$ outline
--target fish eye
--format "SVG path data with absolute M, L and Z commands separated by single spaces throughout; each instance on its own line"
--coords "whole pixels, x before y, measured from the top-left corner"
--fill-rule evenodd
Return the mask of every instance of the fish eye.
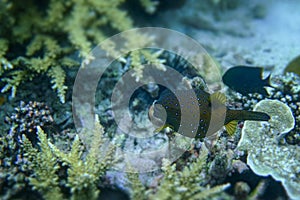
M 164 107 L 160 104 L 158 104 L 154 102 L 150 107 L 148 113 L 148 117 L 151 122 L 156 126 L 160 127 L 164 125 L 166 121 L 167 117 L 167 113 Z

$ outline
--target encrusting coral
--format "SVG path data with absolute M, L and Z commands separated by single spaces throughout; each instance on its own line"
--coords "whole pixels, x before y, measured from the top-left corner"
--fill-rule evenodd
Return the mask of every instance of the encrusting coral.
M 235 105 L 242 107 L 245 109 L 255 109 L 269 113 L 272 117 L 271 118 L 270 125 L 256 122 L 246 122 L 242 131 L 242 137 L 238 145 L 239 145 L 238 149 L 246 150 L 248 153 L 247 163 L 255 173 L 262 176 L 271 175 L 275 179 L 281 181 L 290 198 L 299 198 L 299 193 L 295 189 L 300 186 L 298 181 L 300 172 L 299 163 L 300 126 L 300 112 L 299 91 L 300 77 L 294 73 L 286 73 L 283 75 L 271 75 L 271 87 L 267 87 L 267 96 L 257 93 L 243 95 L 234 93 L 230 94 L 234 102 L 240 102 Z
M 103 40 L 107 34 L 116 31 L 123 31 L 133 27 L 133 23 L 126 11 L 120 7 L 124 4 L 124 0 L 114 0 L 110 1 L 100 0 L 69 0 L 65 1 L 51 0 L 42 3 L 34 0 L 27 1 L 26 4 L 20 1 L 15 0 L 11 1 L 4 0 L 0 2 L 0 20 L 5 22 L 0 24 L 0 74 L 1 80 L 4 84 L 0 92 L 11 91 L 11 96 L 14 97 L 19 86 L 25 82 L 44 75 L 51 79 L 52 88 L 57 91 L 59 97 L 61 102 L 65 102 L 65 95 L 67 88 L 65 83 L 66 77 L 65 68 L 80 66 L 77 58 L 78 53 L 82 59 L 83 58 L 89 57 L 89 53 L 93 45 L 97 44 Z M 142 1 L 144 6 L 150 11 L 155 11 L 152 4 L 148 1 Z M 136 34 L 131 40 L 136 41 Z M 142 38 L 147 42 L 147 37 Z M 125 39 L 130 40 L 130 38 Z
M 248 150 L 247 163 L 256 174 L 263 176 L 271 175 L 276 180 L 281 181 L 291 199 L 299 199 L 300 175 L 300 150 L 298 145 L 284 144 L 280 144 L 280 139 L 294 128 L 295 122 L 291 109 L 283 103 L 277 100 L 261 100 L 254 108 L 255 111 L 261 111 L 265 112 L 271 116 L 270 124 L 259 122 L 249 121 L 245 122 L 244 127 L 242 130 L 242 136 L 237 148 Z
M 240 102 L 242 107 L 245 109 L 250 109 L 252 110 L 256 103 L 257 103 L 261 100 L 266 99 L 275 99 L 280 101 L 284 103 L 289 106 L 292 112 L 295 119 L 295 125 L 293 129 L 286 134 L 284 138 L 284 142 L 295 145 L 300 145 L 300 100 L 299 102 L 300 96 L 299 94 L 300 90 L 300 78 L 297 74 L 293 73 L 288 73 L 278 76 L 271 76 L 271 87 L 267 88 L 268 94 L 266 97 L 258 93 L 252 93 L 247 95 L 243 95 L 234 93 L 231 94 L 234 102 Z

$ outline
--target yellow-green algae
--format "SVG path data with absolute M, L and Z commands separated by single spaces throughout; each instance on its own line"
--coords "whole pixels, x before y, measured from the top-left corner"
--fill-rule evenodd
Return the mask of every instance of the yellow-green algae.
M 151 188 L 147 189 L 139 180 L 138 174 L 130 173 L 129 172 L 128 176 L 132 184 L 131 186 L 132 188 L 131 197 L 133 200 L 144 199 L 157 200 L 155 199 L 163 200 L 167 200 L 172 199 L 176 200 L 187 199 L 191 200 L 212 199 L 227 199 L 228 197 L 224 192 L 230 185 L 229 183 L 212 187 L 208 185 L 205 187 L 201 185 L 205 182 L 205 174 L 208 169 L 207 158 L 208 154 L 208 150 L 203 146 L 200 153 L 197 159 L 193 162 L 184 167 L 182 171 L 176 170 L 176 164 L 172 164 L 169 160 L 165 159 L 163 161 L 162 171 L 164 172 L 163 177 L 159 182 L 158 188 Z
M 126 0 L 67 0 L 63 1 L 57 0 L 51 0 L 44 2 L 38 2 L 34 0 L 30 0 L 25 3 L 17 0 L 2 0 L 0 3 L 0 18 L 1 22 L 0 29 L 0 78 L 4 85 L 0 92 L 5 92 L 10 91 L 13 98 L 16 94 L 17 88 L 25 82 L 44 75 L 51 79 L 52 87 L 57 92 L 61 102 L 65 102 L 65 95 L 67 88 L 65 83 L 66 75 L 65 70 L 70 67 L 79 66 L 79 62 L 80 58 L 89 57 L 89 53 L 93 45 L 97 44 L 111 34 L 133 28 L 133 22 L 126 11 L 122 7 Z M 140 1 L 148 12 L 154 12 L 156 8 L 155 4 L 150 1 Z M 131 38 L 125 38 L 130 43 L 134 42 L 149 41 L 147 37 L 143 35 L 143 39 L 135 40 L 140 36 L 132 35 Z M 78 53 L 81 57 L 77 58 Z
M 97 199 L 100 191 L 97 187 L 97 181 L 105 174 L 109 167 L 114 164 L 114 146 L 108 145 L 110 146 L 103 145 L 104 141 L 103 135 L 104 133 L 103 127 L 96 120 L 94 130 L 88 134 L 92 134 L 94 139 L 91 144 L 91 148 L 88 154 L 82 160 L 82 155 L 83 151 L 81 149 L 82 145 L 77 135 L 74 141 L 71 151 L 67 153 L 60 150 L 48 140 L 46 135 L 42 129 L 38 126 L 39 150 L 34 148 L 29 140 L 23 135 L 23 140 L 24 156 L 27 160 L 26 168 L 32 171 L 32 174 L 29 180 L 30 185 L 42 195 L 45 200 L 52 200 L 67 199 L 62 190 L 60 182 L 62 181 L 58 174 L 59 171 L 63 171 L 66 166 L 67 168 L 67 179 L 65 180 L 65 186 L 70 192 L 70 199 Z
M 300 186 L 300 147 L 296 145 L 291 145 L 286 143 L 282 144 L 280 141 L 284 135 L 293 129 L 295 122 L 291 109 L 285 104 L 277 100 L 261 100 L 254 108 L 255 111 L 263 111 L 271 116 L 269 123 L 265 122 L 246 121 L 242 131 L 242 136 L 238 145 L 239 149 L 244 149 L 248 151 L 247 163 L 256 174 L 263 176 L 271 175 L 276 180 L 281 181 L 287 193 L 291 199 L 300 199 L 300 194 L 299 190 Z

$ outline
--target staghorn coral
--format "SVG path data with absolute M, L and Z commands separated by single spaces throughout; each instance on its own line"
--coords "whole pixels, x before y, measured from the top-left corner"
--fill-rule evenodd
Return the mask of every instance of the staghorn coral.
M 74 140 L 71 151 L 69 153 L 65 153 L 60 150 L 47 139 L 46 135 L 39 126 L 37 133 L 40 141 L 39 144 L 40 150 L 33 148 L 31 143 L 25 136 L 23 137 L 24 157 L 25 167 L 33 172 L 29 180 L 30 185 L 32 185 L 33 189 L 39 191 L 42 196 L 46 199 L 61 199 L 64 197 L 60 183 L 62 177 L 58 177 L 58 172 L 67 168 L 67 175 L 65 187 L 69 188 L 70 198 L 73 199 L 97 199 L 98 195 L 100 191 L 97 187 L 97 181 L 104 175 L 107 170 L 113 163 L 114 158 L 113 156 L 114 150 L 113 146 L 103 148 L 103 137 L 102 139 L 103 130 L 102 126 L 97 121 L 95 124 L 95 128 L 93 131 L 94 139 L 91 145 L 90 151 L 83 161 L 82 158 L 82 153 L 80 141 L 78 135 Z M 98 154 L 100 150 L 102 153 Z
M 10 91 L 13 98 L 16 95 L 17 89 L 20 85 L 35 78 L 45 75 L 51 79 L 52 89 L 56 90 L 61 102 L 65 103 L 65 95 L 67 88 L 65 83 L 66 77 L 66 68 L 75 67 L 79 65 L 78 59 L 76 59 L 78 52 L 81 57 L 90 57 L 89 53 L 93 45 L 97 44 L 103 40 L 108 33 L 112 33 L 116 31 L 123 31 L 133 27 L 133 23 L 126 11 L 121 9 L 125 0 L 114 0 L 110 1 L 100 0 L 69 0 L 65 1 L 51 0 L 42 3 L 34 0 L 27 1 L 26 4 L 20 1 L 15 0 L 9 1 L 5 0 L 0 2 L 0 20 L 7 22 L 0 25 L 0 74 L 1 80 L 5 85 L 2 87 L 1 92 L 6 92 Z M 131 46 L 134 43 L 149 41 L 148 37 L 141 37 L 137 35 L 133 35 L 126 39 Z M 148 9 L 153 10 L 154 3 L 150 5 L 150 1 L 142 1 L 144 6 Z M 144 51 L 143 54 L 148 55 Z M 135 39 L 142 38 L 139 40 Z
M 238 146 L 239 149 L 246 149 L 248 152 L 247 163 L 256 174 L 263 176 L 271 175 L 276 180 L 281 181 L 291 199 L 299 199 L 300 175 L 300 162 L 299 146 L 288 144 L 280 144 L 280 138 L 294 128 L 295 121 L 290 108 L 283 103 L 277 100 L 261 100 L 254 108 L 255 111 L 260 111 L 265 112 L 271 116 L 271 119 L 268 124 L 260 122 L 249 121 L 245 122 L 242 132 L 242 136 Z
M 133 193 L 131 195 L 132 199 L 208 199 L 208 198 L 212 199 L 220 197 L 225 198 L 229 198 L 223 191 L 231 185 L 229 184 L 219 185 L 211 188 L 208 186 L 202 186 L 205 181 L 205 173 L 207 169 L 207 159 L 208 151 L 204 147 L 201 152 L 198 158 L 187 166 L 181 171 L 176 171 L 176 164 L 171 164 L 169 160 L 163 159 L 163 165 L 162 170 L 164 174 L 163 178 L 159 182 L 159 186 L 155 189 L 147 189 L 139 182 L 137 174 L 133 175 L 129 175 L 129 179 L 131 180 Z

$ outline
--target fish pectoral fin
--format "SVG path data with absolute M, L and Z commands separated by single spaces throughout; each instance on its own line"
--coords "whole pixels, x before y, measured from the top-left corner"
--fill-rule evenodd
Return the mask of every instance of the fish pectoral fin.
M 170 126 L 165 124 L 165 125 L 162 126 L 155 129 L 154 132 L 155 133 L 161 132 L 162 130 L 168 127 L 173 128 Z
M 214 93 L 210 96 L 210 100 L 212 101 L 216 101 L 222 103 L 220 104 L 225 104 L 226 102 L 226 98 L 225 94 L 224 94 L 220 92 L 216 92 Z
M 235 133 L 238 122 L 237 120 L 232 120 L 234 121 L 231 121 L 225 125 L 225 127 L 227 131 L 230 136 L 234 135 L 234 133 Z

